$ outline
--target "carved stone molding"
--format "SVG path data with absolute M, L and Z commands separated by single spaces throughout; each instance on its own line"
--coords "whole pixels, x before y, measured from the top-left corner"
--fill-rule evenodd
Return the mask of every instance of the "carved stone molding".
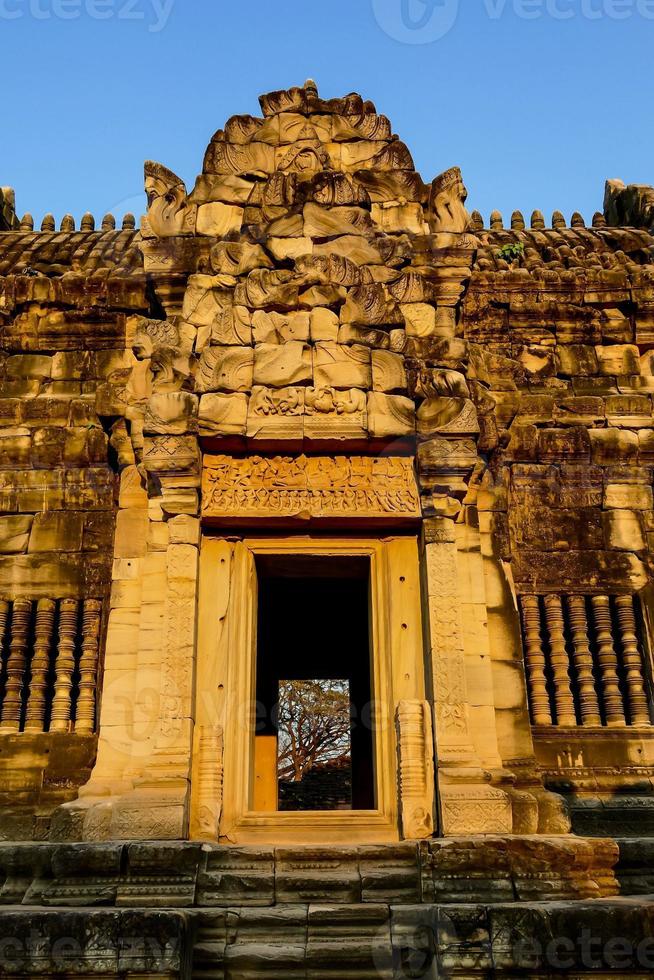
M 197 785 L 191 822 L 191 838 L 214 841 L 218 838 L 220 817 L 222 809 L 223 777 L 223 731 L 220 725 L 207 726 L 202 725 L 197 732 L 195 744 Z
M 420 839 L 432 837 L 434 829 L 433 811 L 434 789 L 433 741 L 431 714 L 428 702 L 416 701 L 400 701 L 397 711 L 400 763 L 400 797 L 403 835 L 405 839 Z
M 412 459 L 405 457 L 301 457 L 290 456 L 235 458 L 227 456 L 206 456 L 204 460 L 202 486 L 202 515 L 206 521 L 290 520 L 295 521 L 355 519 L 394 522 L 420 519 L 420 505 Z

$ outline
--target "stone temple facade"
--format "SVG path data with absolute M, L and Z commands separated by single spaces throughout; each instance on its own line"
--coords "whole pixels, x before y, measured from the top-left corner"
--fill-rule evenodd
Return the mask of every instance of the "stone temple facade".
M 324 101 L 310 83 L 261 97 L 261 117 L 234 116 L 211 139 L 193 191 L 161 164 L 146 163 L 147 216 L 83 221 L 18 219 L 11 190 L 0 192 L 0 976 L 352 980 L 356 978 L 649 977 L 654 968 L 654 761 L 652 642 L 654 635 L 654 189 L 608 182 L 604 209 L 588 228 L 580 215 L 524 218 L 468 214 L 463 176 L 456 167 L 425 184 L 387 119 L 358 95 Z M 281 730 L 274 702 L 292 683 L 339 683 L 350 691 L 351 805 L 282 809 L 277 785 Z M 312 807 L 331 778 L 328 766 L 314 785 Z

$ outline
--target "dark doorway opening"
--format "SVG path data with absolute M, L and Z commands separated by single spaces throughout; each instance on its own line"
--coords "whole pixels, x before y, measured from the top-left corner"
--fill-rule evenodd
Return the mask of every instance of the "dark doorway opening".
M 273 745 L 273 750 L 255 754 L 255 765 L 275 766 L 275 773 L 255 773 L 255 778 L 276 779 L 276 792 L 268 793 L 281 811 L 354 810 L 376 809 L 373 737 L 371 719 L 372 688 L 369 613 L 370 563 L 360 557 L 266 556 L 257 559 L 259 597 L 257 643 L 257 740 Z

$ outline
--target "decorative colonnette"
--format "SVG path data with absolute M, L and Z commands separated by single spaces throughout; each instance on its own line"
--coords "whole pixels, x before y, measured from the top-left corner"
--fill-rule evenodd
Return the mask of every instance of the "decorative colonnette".
M 36 599 L 0 600 L 0 733 L 32 732 L 51 732 L 88 735 L 95 731 L 102 610 L 102 602 L 98 600 L 55 599 Z
M 532 721 L 536 726 L 585 727 L 610 727 L 621 728 L 652 725 L 651 700 L 643 631 L 636 597 L 628 595 L 611 596 L 601 595 L 590 596 L 549 594 L 545 596 L 525 595 L 520 598 L 526 670 Z

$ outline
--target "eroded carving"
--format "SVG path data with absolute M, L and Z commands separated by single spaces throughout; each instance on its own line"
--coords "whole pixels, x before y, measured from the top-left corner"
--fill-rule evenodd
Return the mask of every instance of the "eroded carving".
M 177 175 L 161 164 L 148 160 L 144 165 L 145 187 L 148 202 L 147 225 L 152 234 L 157 237 L 165 237 L 194 232 L 195 208 L 188 204 L 185 184 Z
M 225 456 L 207 456 L 204 461 L 203 478 L 203 514 L 206 519 L 291 518 L 302 520 L 364 516 L 369 519 L 415 519 L 420 513 L 412 459 L 399 457 L 274 457 L 252 456 L 244 460 Z
M 465 206 L 467 192 L 460 169 L 455 166 L 433 180 L 431 187 L 429 205 L 427 217 L 431 232 L 437 234 L 445 233 L 452 234 L 462 234 L 470 230 L 471 226 L 470 216 Z

